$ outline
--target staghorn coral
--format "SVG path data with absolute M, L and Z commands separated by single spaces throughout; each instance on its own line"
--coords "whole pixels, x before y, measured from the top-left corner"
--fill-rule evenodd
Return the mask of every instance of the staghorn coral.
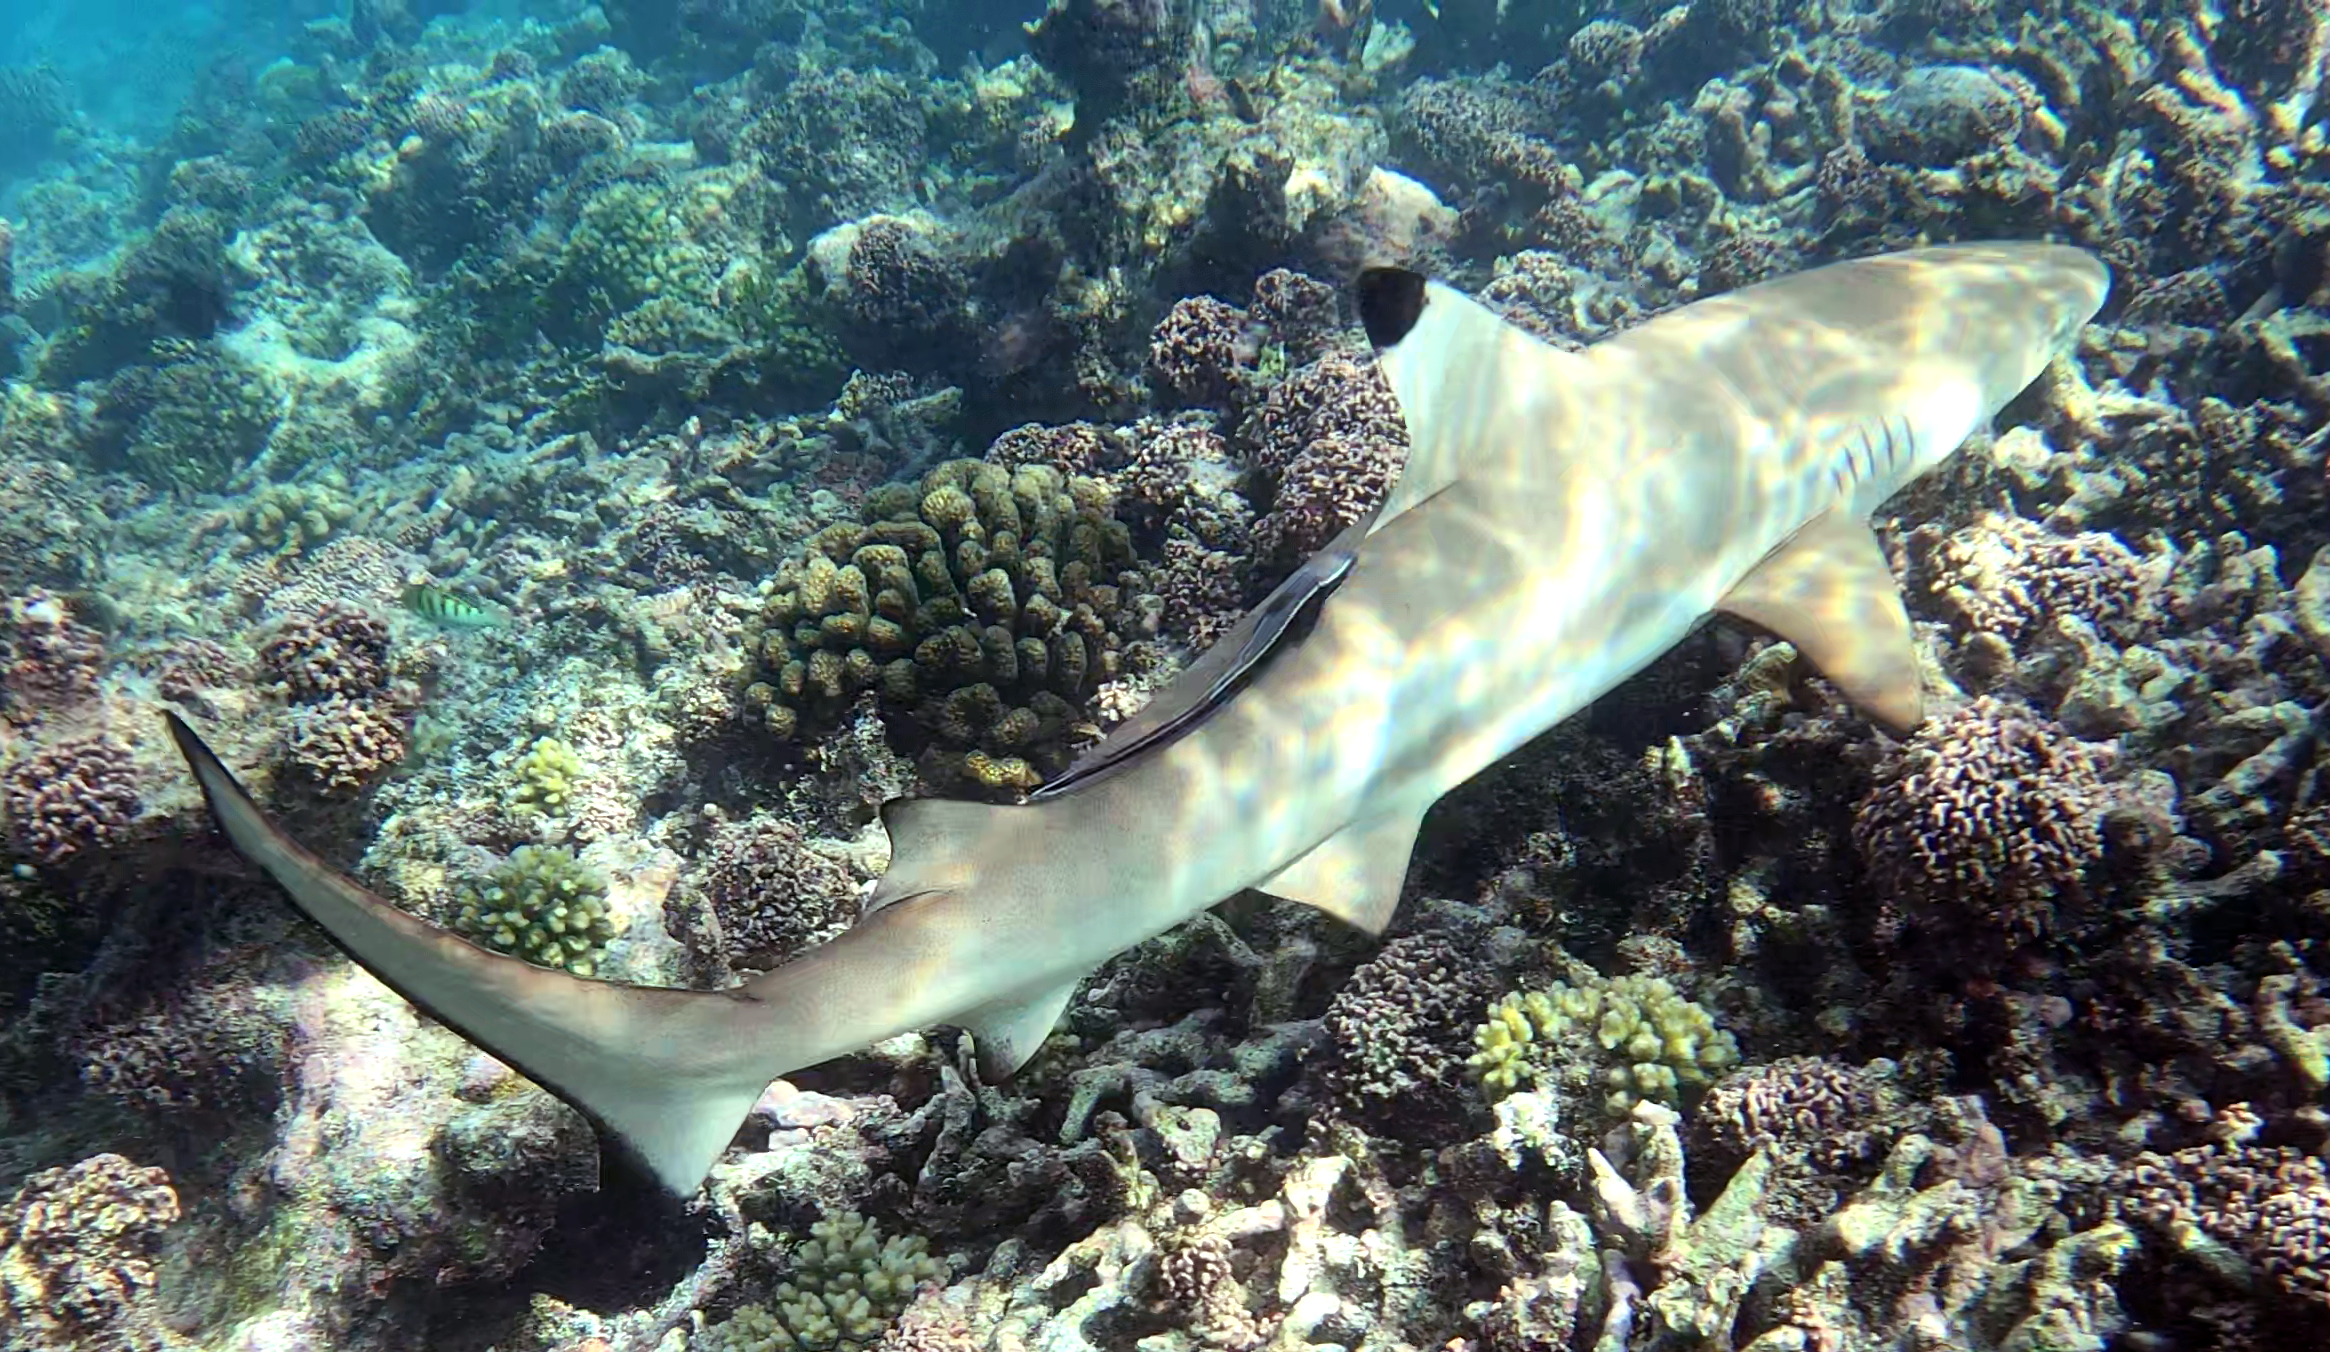
M 1514 991 L 1489 1006 L 1487 1019 L 1475 1028 L 1475 1052 L 1466 1062 L 1492 1102 L 1524 1087 L 1552 1083 L 1580 1096 L 1596 1092 L 1605 1111 L 1621 1119 L 1641 1101 L 1675 1104 L 1739 1061 L 1734 1036 L 1717 1028 L 1704 1007 L 1680 994 L 1666 978 L 1630 974 L 1574 986 L 1562 981 L 1543 991 Z
M 855 1211 L 843 1211 L 812 1223 L 809 1237 L 789 1246 L 786 1279 L 774 1289 L 770 1303 L 742 1305 L 728 1322 L 708 1327 L 702 1342 L 709 1352 L 788 1352 L 792 1350 L 864 1349 L 876 1343 L 923 1285 L 942 1279 L 946 1268 L 929 1254 L 927 1241 L 921 1235 L 883 1236 L 878 1225 Z
M 4 806 L 9 843 L 16 851 L 42 865 L 60 865 L 87 850 L 112 845 L 126 837 L 141 807 L 135 763 L 129 748 L 105 736 L 71 739 L 29 754 L 8 768 L 0 794 L 0 806 Z
M 97 1352 L 145 1352 L 169 1345 L 152 1303 L 161 1233 L 180 1219 L 180 1204 L 169 1177 L 161 1168 L 137 1166 L 118 1154 L 104 1153 L 72 1165 L 31 1174 L 0 1211 L 0 1305 L 11 1317 L 0 1321 L 0 1348 L 8 1352 L 49 1352 L 68 1347 Z
M 759 654 L 764 677 L 747 692 L 769 730 L 786 739 L 833 720 L 863 692 L 875 691 L 887 713 L 913 722 L 932 745 L 924 769 L 933 779 L 991 789 L 1031 786 L 1064 766 L 1077 701 L 1119 672 L 1123 645 L 1142 636 L 1155 620 L 1125 525 L 1115 518 L 1113 494 L 1097 480 L 1066 476 L 1044 465 L 1000 466 L 959 459 L 935 467 L 916 484 L 887 484 L 867 496 L 862 522 L 828 526 L 768 584 Z
M 2108 763 L 2103 753 L 2009 703 L 1985 696 L 1928 723 L 1875 769 L 1872 787 L 1854 808 L 1852 839 L 1884 904 L 1919 926 L 2016 941 L 2038 939 L 2058 928 L 2058 904 L 2078 905 L 2086 897 L 2088 874 L 2104 855 L 2100 818 L 2111 798 L 2100 776 Z
M 479 884 L 462 890 L 452 927 L 491 948 L 543 966 L 562 968 L 579 976 L 591 976 L 606 944 L 620 932 L 606 907 L 607 883 L 602 874 L 578 861 L 570 848 L 520 845 Z

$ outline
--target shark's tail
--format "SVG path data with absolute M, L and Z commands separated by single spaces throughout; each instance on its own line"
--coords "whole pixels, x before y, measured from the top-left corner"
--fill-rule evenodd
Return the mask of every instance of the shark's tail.
M 641 987 L 587 980 L 485 950 L 399 909 L 354 883 L 293 840 L 259 808 L 220 760 L 179 717 L 170 714 L 169 729 L 205 793 L 215 819 L 238 849 L 267 872 L 351 957 L 412 1003 L 586 1114 L 607 1138 L 676 1195 L 692 1194 L 772 1078 L 817 1057 L 791 1058 L 771 1041 L 759 984 L 717 994 Z

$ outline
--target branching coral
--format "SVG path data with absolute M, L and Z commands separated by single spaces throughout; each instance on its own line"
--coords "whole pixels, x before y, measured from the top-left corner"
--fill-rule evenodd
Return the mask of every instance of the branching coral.
M 1731 1033 L 1718 1029 L 1704 1007 L 1680 994 L 1666 978 L 1630 974 L 1574 986 L 1560 981 L 1544 991 L 1513 992 L 1489 1007 L 1489 1018 L 1475 1029 L 1476 1051 L 1467 1062 L 1492 1101 L 1525 1086 L 1557 1085 L 1579 1095 L 1598 1090 L 1604 1110 L 1621 1118 L 1639 1101 L 1674 1104 L 1738 1062 L 1738 1047 Z
M 352 793 L 365 787 L 404 757 L 407 749 L 407 718 L 387 700 L 359 700 L 337 695 L 294 708 L 284 745 L 287 761 L 331 793 Z
M 1374 365 L 1332 352 L 1275 384 L 1238 429 L 1250 464 L 1268 478 L 1274 489 L 1269 511 L 1254 526 L 1256 554 L 1284 565 L 1312 552 L 1380 503 L 1396 481 L 1408 448 L 1406 428 L 1395 398 Z
M 730 1320 L 707 1330 L 704 1345 L 712 1352 L 790 1352 L 794 1350 L 864 1349 L 875 1343 L 923 1285 L 944 1277 L 945 1268 L 929 1254 L 927 1242 L 921 1235 L 883 1237 L 878 1226 L 855 1211 L 845 1211 L 811 1224 L 810 1237 L 793 1245 L 788 1253 L 789 1279 L 776 1286 L 771 1303 L 741 1306 Z
M 591 976 L 606 944 L 620 933 L 606 906 L 607 886 L 604 876 L 578 861 L 570 849 L 522 844 L 479 885 L 463 893 L 453 927 L 489 947 L 544 966 L 563 968 L 579 976 Z
M 511 810 L 520 815 L 556 815 L 565 811 L 583 773 L 583 766 L 579 756 L 566 742 L 552 736 L 541 736 L 511 766 L 514 781 L 507 795 Z

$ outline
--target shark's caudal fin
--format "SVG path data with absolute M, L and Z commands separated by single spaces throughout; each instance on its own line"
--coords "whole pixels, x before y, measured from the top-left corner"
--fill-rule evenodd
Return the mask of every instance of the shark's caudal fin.
M 1405 476 L 1378 519 L 1383 522 L 1461 481 L 1507 498 L 1561 491 L 1563 434 L 1573 425 L 1674 472 L 1738 477 L 1733 511 L 1779 510 L 1804 523 L 1715 604 L 1792 641 L 1874 721 L 1899 734 L 1918 724 L 1924 707 L 1911 629 L 1897 587 L 1865 519 L 1884 497 L 1938 462 L 2068 348 L 2108 292 L 2108 270 L 2086 251 L 2045 244 L 1974 244 L 1908 251 L 1814 269 L 1684 307 L 1574 355 L 1549 347 L 1455 290 L 1398 269 L 1372 269 L 1359 279 L 1360 313 L 1407 420 L 1413 447 Z M 1672 462 L 1660 458 L 1681 446 L 1726 448 L 1725 457 Z
M 692 1194 L 773 1076 L 790 1069 L 780 1050 L 754 1044 L 763 1037 L 752 987 L 714 993 L 645 988 L 584 979 L 482 949 L 401 910 L 357 885 L 294 841 L 262 812 L 220 760 L 178 715 L 169 714 L 170 731 L 200 784 L 220 828 L 243 854 L 267 872 L 351 957 L 400 995 L 591 1117 L 608 1139 L 677 1195 Z

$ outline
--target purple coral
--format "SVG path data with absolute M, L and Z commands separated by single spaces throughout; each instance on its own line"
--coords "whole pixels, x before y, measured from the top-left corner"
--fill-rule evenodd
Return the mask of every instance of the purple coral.
M 2320 1158 L 2288 1147 L 2212 1144 L 2164 1155 L 2146 1152 L 2127 1164 L 2114 1181 L 2127 1209 L 2146 1224 L 2168 1232 L 2190 1227 L 2235 1250 L 2291 1294 L 2316 1304 L 2330 1305 L 2330 1174 Z
M 1334 286 L 1303 273 L 1276 267 L 1255 280 L 1249 311 L 1254 320 L 1266 328 L 1271 337 L 1298 360 L 1308 360 L 1332 342 L 1342 324 L 1340 292 Z
M 1081 421 L 1058 426 L 1029 423 L 1004 431 L 990 445 L 984 458 L 987 462 L 1011 468 L 1032 464 L 1049 466 L 1064 475 L 1088 475 L 1098 473 L 1107 462 L 1118 458 L 1118 440 L 1113 432 L 1095 424 Z
M 691 890 L 709 904 L 730 962 L 741 967 L 768 968 L 843 931 L 857 918 L 859 902 L 854 880 L 847 866 L 808 847 L 799 828 L 789 821 L 769 816 L 757 816 L 722 827 L 709 844 L 707 861 Z
M 1329 1005 L 1324 1021 L 1331 1047 L 1323 1077 L 1340 1108 L 1362 1123 L 1381 1127 L 1396 1123 L 1403 1134 L 1439 1132 L 1452 1140 L 1463 1133 L 1468 1086 L 1466 1061 L 1481 1011 L 1495 993 L 1481 966 L 1440 935 L 1422 935 L 1393 940 L 1357 971 Z
M 1269 512 L 1255 526 L 1257 555 L 1284 565 L 1316 549 L 1379 504 L 1397 480 L 1409 443 L 1397 401 L 1375 366 L 1342 354 L 1331 354 L 1303 368 L 1274 388 L 1240 429 L 1251 466 L 1272 476 L 1276 487 Z
M 1914 919 L 1946 929 L 1987 928 L 2021 940 L 2036 939 L 2053 929 L 2057 903 L 2083 900 L 2089 873 L 2105 850 L 2099 821 L 2111 798 L 2102 780 L 2107 754 L 2014 705 L 1986 696 L 1924 726 L 1875 772 L 1875 783 L 1855 809 L 1852 838 L 1887 906 L 1903 905 Z
M 286 620 L 260 650 L 260 661 L 277 692 L 296 702 L 314 702 L 339 696 L 363 700 L 386 692 L 389 683 L 388 650 L 390 639 L 387 624 L 361 609 L 335 600 Z
M 289 763 L 321 787 L 333 792 L 352 793 L 361 789 L 403 758 L 407 748 L 403 713 L 391 701 L 333 696 L 294 709 L 284 749 Z
M 94 697 L 105 658 L 103 636 L 96 631 L 75 621 L 64 601 L 36 587 L 19 598 L 0 605 L 0 708 L 17 718 L 37 710 L 76 703 Z
M 128 833 L 141 807 L 134 760 L 128 748 L 103 736 L 65 741 L 30 755 L 10 769 L 0 793 L 11 843 L 18 852 L 45 866 L 61 864 L 85 850 L 119 841 Z
M 956 330 L 970 286 L 961 268 L 942 252 L 927 230 L 903 218 L 879 215 L 860 226 L 849 247 L 844 272 L 849 309 L 859 321 L 895 340 L 937 341 Z
M 161 1168 L 139 1167 L 120 1155 L 106 1152 L 67 1167 L 32 1173 L 0 1213 L 0 1310 L 12 1317 L 5 1323 L 29 1347 L 141 1347 L 162 1345 L 148 1305 L 156 1284 L 156 1261 L 162 1232 L 181 1218 L 179 1203 L 167 1174 Z
M 1151 331 L 1148 367 L 1165 389 L 1187 402 L 1226 408 L 1251 374 L 1250 363 L 1254 355 L 1246 312 L 1208 295 L 1179 299 Z

